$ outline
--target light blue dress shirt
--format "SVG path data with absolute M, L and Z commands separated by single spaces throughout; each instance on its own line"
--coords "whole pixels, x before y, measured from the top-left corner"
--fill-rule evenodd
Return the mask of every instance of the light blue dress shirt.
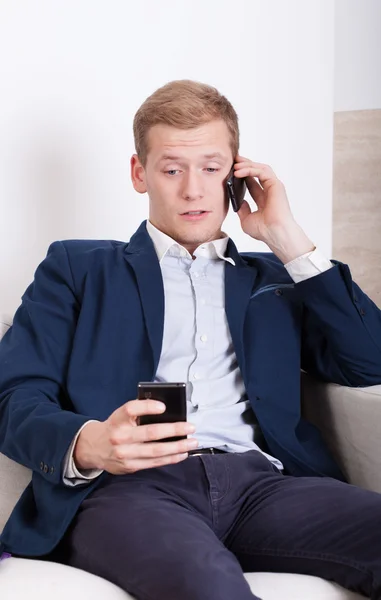
M 282 469 L 283 465 L 279 460 L 263 452 L 260 447 L 263 438 L 253 410 L 249 402 L 234 350 L 225 311 L 224 264 L 226 260 L 234 265 L 233 259 L 225 256 L 228 238 L 225 233 L 220 239 L 201 244 L 195 251 L 192 257 L 186 249 L 147 221 L 147 230 L 153 242 L 161 268 L 164 288 L 165 306 L 163 340 L 161 354 L 154 382 L 184 382 L 188 383 L 187 402 L 187 420 L 195 425 L 197 431 L 193 435 L 199 442 L 199 448 L 215 447 L 230 452 L 243 452 L 255 449 L 263 453 L 277 468 Z M 285 267 L 295 282 L 311 277 L 331 267 L 331 263 L 317 249 L 290 262 Z M 98 476 L 102 471 L 97 469 L 81 472 L 76 468 L 73 458 L 73 451 L 77 437 L 89 421 L 77 432 L 66 455 L 63 481 L 68 485 L 75 485 Z
M 254 413 L 249 402 L 235 354 L 225 311 L 224 272 L 225 260 L 234 264 L 233 259 L 224 257 L 229 237 L 225 237 L 201 245 L 195 250 L 193 259 L 189 252 L 165 234 L 161 233 L 148 221 L 147 228 L 158 255 L 163 277 L 165 302 L 165 312 L 162 350 L 155 378 L 158 382 L 181 381 L 188 382 L 187 420 L 196 426 L 194 437 L 199 441 L 199 448 L 215 447 L 229 452 L 242 452 L 259 448 L 255 440 L 260 434 Z M 277 459 L 269 457 L 279 469 L 282 465 Z

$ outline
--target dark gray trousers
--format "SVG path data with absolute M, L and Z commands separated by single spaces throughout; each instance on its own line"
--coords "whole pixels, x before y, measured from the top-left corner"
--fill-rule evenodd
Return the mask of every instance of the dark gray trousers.
M 254 450 L 240 454 L 229 453 L 191 457 L 180 463 L 123 476 L 109 476 L 82 504 L 62 542 L 67 564 L 80 568 L 110 580 L 140 600 L 253 600 L 253 596 L 242 572 L 264 571 L 289 572 L 320 576 L 376 600 L 381 599 L 381 495 L 328 478 L 283 476 L 260 452 Z

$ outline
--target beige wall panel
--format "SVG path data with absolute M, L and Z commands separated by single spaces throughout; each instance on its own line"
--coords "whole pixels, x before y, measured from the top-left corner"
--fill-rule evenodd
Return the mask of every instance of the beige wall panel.
M 381 307 L 381 110 L 365 110 L 360 111 L 336 112 L 334 119 L 333 217 L 333 257 L 350 265 L 354 279 L 378 306 Z

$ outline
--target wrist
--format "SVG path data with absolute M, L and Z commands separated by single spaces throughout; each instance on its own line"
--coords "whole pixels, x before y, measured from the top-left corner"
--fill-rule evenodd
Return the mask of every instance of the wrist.
M 98 469 L 102 468 L 99 464 L 99 459 L 97 456 L 97 441 L 99 440 L 103 426 L 103 422 L 89 422 L 81 431 L 76 442 L 73 453 L 73 460 L 78 470 Z
M 315 246 L 299 225 L 295 221 L 287 225 L 279 225 L 267 231 L 265 242 L 273 253 L 285 264 L 286 264 L 302 255 L 314 250 Z

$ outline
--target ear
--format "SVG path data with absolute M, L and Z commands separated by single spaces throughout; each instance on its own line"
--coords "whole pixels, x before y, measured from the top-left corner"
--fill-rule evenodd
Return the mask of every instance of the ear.
M 134 154 L 131 158 L 130 165 L 131 163 L 131 178 L 134 188 L 137 192 L 142 194 L 147 192 L 147 188 L 145 178 L 145 170 L 139 159 L 137 154 Z

